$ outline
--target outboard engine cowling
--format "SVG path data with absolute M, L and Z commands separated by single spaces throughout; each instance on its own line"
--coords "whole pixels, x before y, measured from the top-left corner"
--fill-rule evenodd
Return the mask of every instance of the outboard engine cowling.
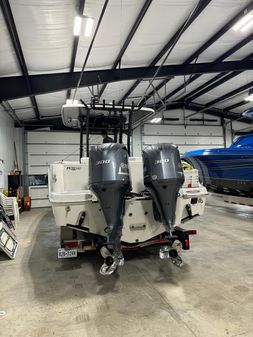
M 108 143 L 96 147 L 90 151 L 89 166 L 89 185 L 99 200 L 107 225 L 108 247 L 113 249 L 113 255 L 109 258 L 105 259 L 105 263 L 101 269 L 101 274 L 111 274 L 118 266 L 123 264 L 123 256 L 121 252 L 121 241 L 123 222 L 123 216 L 124 198 L 125 194 L 131 190 L 131 186 L 128 169 L 128 155 L 125 147 L 122 144 Z
M 177 198 L 179 190 L 184 182 L 184 176 L 180 158 L 179 152 L 176 146 L 172 144 L 156 144 L 154 145 L 146 146 L 143 151 L 144 184 L 151 194 L 158 209 L 163 223 L 167 231 L 171 234 L 175 221 L 175 215 Z

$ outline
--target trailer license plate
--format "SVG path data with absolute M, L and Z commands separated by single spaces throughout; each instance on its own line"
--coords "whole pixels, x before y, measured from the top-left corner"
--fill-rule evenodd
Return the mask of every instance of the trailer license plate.
M 72 258 L 77 257 L 77 249 L 69 249 L 67 250 L 63 248 L 59 248 L 58 251 L 58 258 Z

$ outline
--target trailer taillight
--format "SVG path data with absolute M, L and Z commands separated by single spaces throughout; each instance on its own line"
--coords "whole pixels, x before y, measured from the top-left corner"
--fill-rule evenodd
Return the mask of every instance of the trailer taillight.
M 184 232 L 189 235 L 196 235 L 197 234 L 197 230 L 185 230 Z
M 69 248 L 72 247 L 70 248 L 77 247 L 79 246 L 79 242 L 77 241 L 65 241 L 63 245 L 64 245 L 65 248 Z

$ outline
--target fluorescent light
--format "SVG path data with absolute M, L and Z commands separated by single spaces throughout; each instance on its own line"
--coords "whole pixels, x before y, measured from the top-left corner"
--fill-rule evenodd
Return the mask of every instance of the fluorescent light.
M 80 35 L 82 20 L 82 18 L 78 16 L 76 18 L 75 16 L 74 27 L 73 34 L 74 36 L 78 36 Z
M 242 32 L 246 31 L 253 23 L 250 24 L 250 23 L 253 19 L 253 13 L 252 11 L 250 12 L 241 19 L 233 26 L 233 30 L 237 31 L 240 30 Z
M 253 100 L 253 94 L 251 94 L 245 98 L 245 101 L 252 102 Z
M 244 32 L 248 30 L 253 24 L 253 16 L 252 14 L 252 19 L 245 24 L 240 30 L 242 32 Z
M 73 32 L 74 36 L 79 36 L 82 30 L 85 37 L 90 37 L 92 33 L 93 24 L 95 19 L 84 15 L 83 16 L 79 16 L 75 17 L 74 28 Z
M 160 117 L 156 118 L 154 118 L 149 122 L 154 123 L 158 123 L 163 119 Z
M 88 17 L 84 17 L 84 33 L 85 37 L 90 37 L 92 33 L 92 30 L 94 22 L 94 18 Z

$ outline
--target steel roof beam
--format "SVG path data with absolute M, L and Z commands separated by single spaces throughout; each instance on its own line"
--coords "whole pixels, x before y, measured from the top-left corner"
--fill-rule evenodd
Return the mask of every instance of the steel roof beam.
M 40 119 L 40 115 L 36 99 L 32 94 L 32 88 L 31 84 L 29 80 L 29 76 L 25 60 L 20 42 L 17 31 L 15 23 L 9 2 L 8 0 L 3 0 L 0 2 L 4 18 L 9 32 L 11 39 L 21 71 L 25 79 L 25 84 L 27 88 L 30 93 L 32 105 L 34 107 L 34 111 L 37 119 Z
M 243 86 L 236 89 L 218 98 L 213 100 L 206 104 L 205 105 L 205 109 L 211 107 L 215 106 L 217 104 L 241 93 L 252 88 L 253 86 L 253 81 L 251 81 L 251 82 L 244 85 Z
M 213 61 L 215 62 L 219 62 L 224 60 L 240 49 L 247 44 L 252 41 L 253 37 L 253 33 L 241 41 L 236 45 L 230 49 L 225 53 Z M 180 100 L 184 100 L 188 99 L 193 95 L 203 89 L 207 86 L 213 83 L 224 76 L 224 74 L 218 74 L 218 75 L 203 84 L 182 97 L 180 97 Z M 202 75 L 194 75 L 186 84 L 182 84 L 182 85 L 178 87 L 166 96 L 166 100 L 170 98 L 182 90 L 189 84 L 193 82 L 201 76 Z M 249 59 L 252 55 L 252 54 L 245 58 L 243 59 Z M 236 73 L 235 76 L 239 74 L 240 73 Z M 194 100 L 192 99 L 190 98 L 190 100 Z
M 237 120 L 239 114 L 235 113 L 230 111 L 224 112 L 224 110 L 218 108 L 210 107 L 205 110 L 205 113 L 208 114 L 214 115 L 220 117 L 227 118 L 235 120 Z M 188 118 L 198 113 L 202 112 L 205 108 L 205 106 L 200 104 L 194 103 L 190 103 L 188 104 L 184 104 L 184 107 L 185 109 L 194 111 L 194 113 L 187 116 L 186 117 Z M 174 110 L 174 104 L 169 103 L 169 104 L 166 105 L 166 110 Z M 183 103 L 184 102 L 180 103 L 183 104 Z
M 150 67 L 147 71 L 146 67 L 128 68 L 109 70 L 103 70 L 85 71 L 79 86 L 84 87 L 105 83 L 120 81 L 131 80 L 142 77 L 143 78 L 151 78 L 157 71 L 159 69 L 157 76 L 163 78 L 167 76 L 182 76 L 191 74 L 225 72 L 236 71 L 240 71 L 248 69 L 253 69 L 253 60 L 248 60 L 244 61 L 232 61 L 216 63 L 206 63 L 179 65 L 168 65 L 161 67 Z M 29 75 L 28 79 L 34 91 L 29 90 L 26 85 L 27 78 L 23 76 L 7 77 L 0 77 L 0 84 L 1 88 L 0 95 L 0 101 L 10 99 L 42 94 L 74 88 L 79 80 L 80 76 L 80 72 L 75 72 L 71 73 L 61 73 L 34 75 Z
M 241 101 L 232 105 L 229 106 L 224 109 L 224 111 L 228 111 L 242 106 L 251 103 L 248 101 L 245 100 Z
M 251 1 L 247 6 L 236 15 L 217 32 L 210 38 L 199 48 L 189 57 L 187 58 L 183 64 L 191 63 L 192 62 L 202 53 L 208 48 L 215 42 L 230 29 L 233 27 L 236 22 L 242 18 L 245 14 L 253 9 L 253 1 Z M 168 99 L 176 94 L 176 93 L 185 88 L 185 84 L 180 86 L 167 95 L 166 94 L 166 99 Z M 230 56 L 226 54 L 230 51 L 228 51 L 214 61 L 221 61 L 227 57 Z M 192 83 L 195 79 L 197 79 L 200 75 L 195 77 L 192 77 L 188 84 Z M 164 84 L 155 88 L 158 90 L 162 88 Z M 242 43 L 246 42 L 247 43 L 249 42 L 246 37 L 246 41 L 242 42 Z M 240 43 L 238 49 L 240 49 L 241 48 Z M 168 79 L 167 82 L 169 81 Z
M 198 112 L 205 112 L 219 103 L 237 95 L 243 92 L 252 88 L 253 86 L 253 81 L 251 81 L 251 82 L 244 85 L 234 90 L 233 90 L 226 94 L 218 98 L 211 101 L 203 106 L 203 108 Z M 226 118 L 228 111 L 223 109 L 222 111 L 224 112 Z M 189 104 L 189 106 L 196 103 L 190 103 L 187 105 L 186 103 L 186 108 Z M 189 116 L 188 117 L 195 115 L 197 113 L 195 113 Z M 216 109 L 215 107 L 214 109 Z
M 1 104 L 3 108 L 10 116 L 17 124 L 18 126 L 22 126 L 22 122 L 19 119 L 16 113 L 15 112 L 15 111 L 8 102 L 2 102 Z
M 119 64 L 120 64 L 122 56 L 123 56 L 130 43 L 132 39 L 147 11 L 149 7 L 152 2 L 152 0 L 146 0 L 140 12 L 139 13 L 137 18 L 128 35 L 116 59 L 115 60 L 113 65 L 111 69 L 116 69 Z M 99 93 L 99 97 L 101 97 L 103 93 L 106 88 L 107 84 L 103 84 L 103 85 Z
M 203 95 L 213 89 L 219 86 L 238 75 L 242 73 L 242 71 L 238 71 L 240 72 L 233 72 L 229 74 L 225 75 L 222 73 L 217 75 L 212 79 L 211 79 L 204 84 L 200 86 L 194 90 L 190 93 L 180 98 L 180 100 L 192 101 L 196 98 Z M 253 54 L 250 54 L 250 55 L 243 59 L 244 60 L 248 60 L 252 59 L 253 55 Z
M 152 61 L 146 68 L 152 67 L 156 65 L 159 60 L 163 57 L 178 39 L 184 31 L 186 31 L 190 26 L 206 7 L 211 1 L 212 0 L 200 0 L 198 5 L 193 14 L 191 18 L 187 18 L 184 22 L 174 34 L 162 49 L 155 57 Z M 133 84 L 120 100 L 120 102 L 126 99 L 134 90 L 138 85 L 141 82 L 142 78 L 140 78 Z

